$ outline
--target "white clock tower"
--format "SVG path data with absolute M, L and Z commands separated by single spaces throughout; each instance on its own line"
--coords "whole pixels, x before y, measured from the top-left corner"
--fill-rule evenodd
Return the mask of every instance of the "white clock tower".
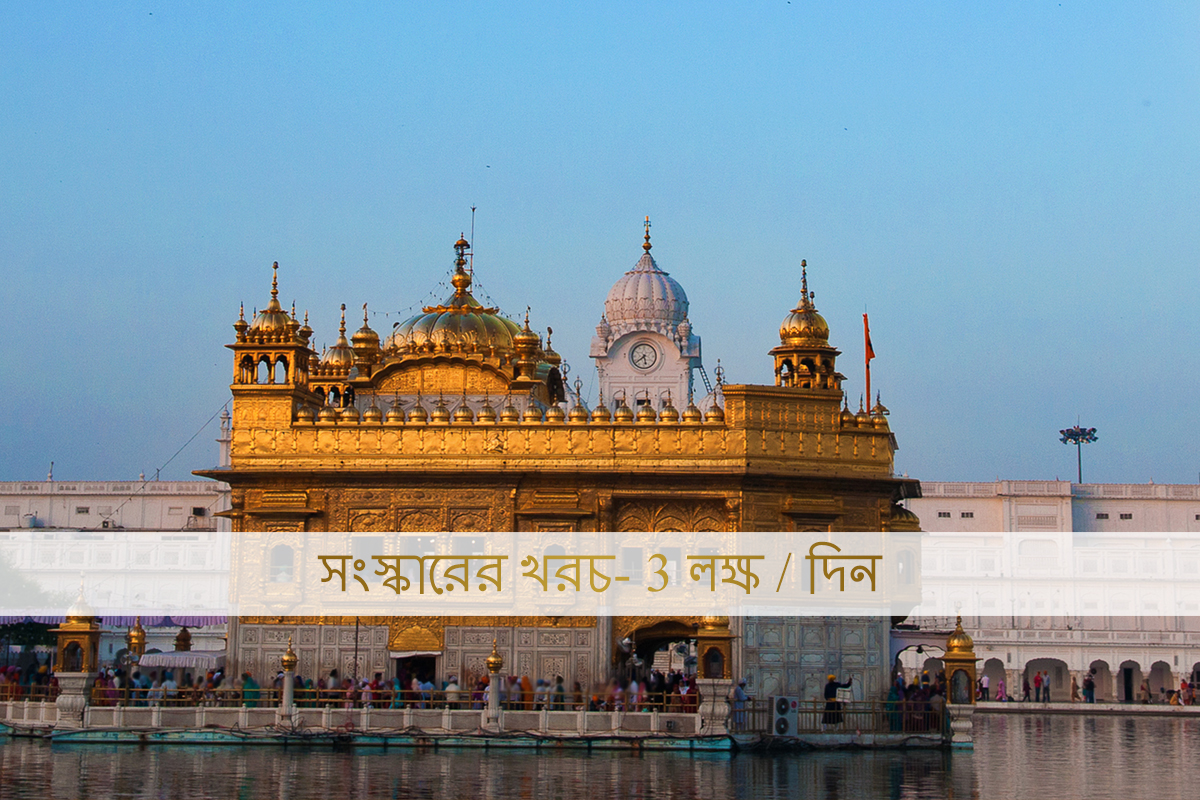
M 667 404 L 668 394 L 673 405 L 682 408 L 688 401 L 692 388 L 693 370 L 701 366 L 701 341 L 692 331 L 688 315 L 688 300 L 682 287 L 657 265 L 651 254 L 650 223 L 647 216 L 642 256 L 635 266 L 617 281 L 608 294 L 603 313 L 589 355 L 596 360 L 603 403 L 612 408 L 623 398 L 631 408 L 648 404 L 657 411 Z

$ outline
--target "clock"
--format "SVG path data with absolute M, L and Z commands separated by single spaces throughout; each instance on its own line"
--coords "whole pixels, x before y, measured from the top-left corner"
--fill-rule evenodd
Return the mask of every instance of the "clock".
M 656 348 L 648 343 L 644 342 L 636 345 L 630 350 L 630 360 L 634 367 L 643 370 L 647 370 L 654 366 L 657 361 L 658 355 Z

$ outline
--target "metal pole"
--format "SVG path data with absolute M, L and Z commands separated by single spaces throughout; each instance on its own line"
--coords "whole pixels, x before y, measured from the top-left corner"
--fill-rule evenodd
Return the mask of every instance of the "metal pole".
M 359 630 L 360 618 L 356 616 L 355 629 L 354 669 L 353 680 L 357 689 L 358 678 L 359 648 Z
M 1081 451 L 1081 446 L 1082 442 L 1079 440 L 1077 440 L 1077 456 L 1078 478 L 1078 483 L 1082 485 Z

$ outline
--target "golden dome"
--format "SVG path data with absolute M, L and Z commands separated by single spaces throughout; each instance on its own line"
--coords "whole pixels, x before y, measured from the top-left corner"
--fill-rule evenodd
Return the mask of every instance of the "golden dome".
M 948 637 L 946 649 L 948 653 L 973 653 L 973 640 L 971 636 L 965 632 L 961 624 L 962 618 L 958 615 L 954 632 Z
M 399 401 L 391 406 L 385 416 L 385 421 L 388 423 L 403 423 L 405 420 L 405 414 Z
M 656 421 L 657 415 L 651 404 L 648 402 L 640 406 L 636 414 L 636 421 L 640 423 L 651 423 Z
M 806 261 L 802 261 L 802 293 L 799 303 L 782 322 L 779 331 L 781 342 L 786 345 L 816 344 L 827 345 L 829 337 L 829 327 L 826 321 L 817 311 L 812 301 L 814 295 L 808 292 L 806 273 Z
M 363 326 L 352 336 L 351 341 L 354 348 L 378 349 L 380 340 L 379 335 L 369 326 L 367 305 L 364 304 Z
M 634 413 L 628 406 L 623 397 L 619 402 L 615 414 L 615 421 L 619 423 L 630 423 L 634 421 Z
M 540 407 L 531 399 L 526 408 L 522 416 L 522 421 L 526 423 L 541 423 L 543 420 L 543 413 Z
M 378 423 L 382 421 L 383 413 L 381 409 L 373 403 L 365 411 L 362 418 L 364 422 Z
M 848 409 L 848 402 L 844 397 L 844 407 L 840 414 L 840 422 L 843 427 L 853 427 L 857 425 L 856 416 Z
M 546 422 L 551 423 L 563 423 L 566 417 L 566 414 L 562 407 L 557 403 L 553 403 L 546 409 Z
M 456 424 L 471 424 L 474 420 L 474 413 L 466 401 L 465 395 L 463 400 L 453 413 L 452 422 Z
M 354 405 L 350 405 L 343 408 L 338 416 L 342 420 L 350 422 L 356 422 L 361 420 L 362 416 L 358 409 Z
M 339 331 L 339 336 L 334 346 L 327 351 L 321 361 L 322 368 L 348 368 L 354 365 L 354 352 L 345 336 L 346 331 L 345 318 L 345 304 L 341 304 L 341 321 Z
M 706 422 L 717 423 L 724 423 L 725 419 L 725 416 L 722 408 L 714 403 L 705 414 L 704 417 Z
M 312 422 L 316 419 L 316 414 L 310 406 L 305 405 L 299 408 L 296 414 L 297 421 L 302 422 Z
M 688 423 L 700 423 L 703 419 L 703 415 L 697 406 L 691 401 L 690 401 L 682 416 L 683 422 Z
M 678 411 L 671 403 L 669 395 L 667 401 L 660 414 L 660 418 L 661 422 L 676 423 L 680 421 L 680 415 Z
M 588 411 L 581 403 L 578 399 L 576 403 L 571 410 L 568 418 L 569 422 L 577 424 L 584 424 L 588 423 L 590 416 Z
M 430 420 L 433 423 L 447 423 L 450 418 L 450 413 L 444 403 L 444 399 L 439 396 L 438 402 L 431 415 Z
M 175 645 L 176 652 L 190 652 L 192 636 L 186 625 L 184 625 L 176 636 L 174 641 Z
M 592 422 L 601 424 L 608 423 L 613 419 L 609 408 L 601 400 L 591 414 Z
M 483 307 L 469 292 L 473 279 L 465 270 L 464 251 L 468 246 L 463 238 L 456 243 L 457 253 L 454 272 L 451 279 L 455 292 L 440 305 L 424 307 L 421 313 L 400 324 L 387 339 L 384 349 L 389 351 L 410 352 L 456 351 L 492 355 L 511 355 L 515 350 L 515 338 L 522 331 L 516 323 L 498 314 L 498 308 Z
M 409 422 L 423 424 L 427 423 L 429 419 L 429 415 L 427 411 L 421 403 L 418 396 L 416 404 L 408 416 Z
M 323 406 L 316 417 L 319 422 L 335 422 L 338 416 L 338 411 L 330 405 Z
M 272 283 L 271 298 L 266 309 L 258 313 L 250 326 L 251 331 L 263 333 L 280 333 L 288 331 L 293 320 L 283 309 L 278 300 L 277 279 L 278 261 L 273 264 L 274 273 Z
M 490 404 L 489 399 L 485 396 L 483 405 L 480 409 L 478 416 L 478 420 L 483 423 L 495 423 L 498 417 L 495 409 Z
M 500 421 L 506 423 L 517 423 L 520 419 L 520 413 L 514 405 L 509 397 L 505 406 L 501 412 Z

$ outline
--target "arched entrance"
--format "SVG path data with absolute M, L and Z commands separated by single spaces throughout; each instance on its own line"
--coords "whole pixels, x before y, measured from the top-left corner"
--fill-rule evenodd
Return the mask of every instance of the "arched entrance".
M 1039 658 L 1027 662 L 1024 673 L 1024 679 L 1028 681 L 1031 687 L 1035 687 L 1033 699 L 1037 699 L 1035 677 L 1039 672 L 1043 674 L 1043 682 L 1048 680 L 1049 690 L 1049 697 L 1051 701 L 1066 702 L 1070 700 L 1070 673 L 1067 665 L 1064 661 L 1054 658 Z M 1047 691 L 1044 682 L 1043 693 Z M 1043 699 L 1047 696 L 1043 694 Z
M 986 677 L 988 686 L 986 700 L 1001 700 L 1000 691 L 1001 685 L 1005 678 L 1005 671 L 1003 662 L 997 658 L 991 658 L 984 662 L 980 671 L 980 678 Z M 1005 693 L 1012 691 L 1010 687 L 1005 686 Z
M 1142 671 L 1137 661 L 1128 660 L 1121 663 L 1118 671 L 1117 692 L 1117 702 L 1133 703 L 1138 701 L 1138 694 L 1143 677 Z
M 1165 661 L 1156 661 L 1151 666 L 1149 677 L 1151 696 L 1151 702 L 1166 701 L 1168 693 L 1179 688 L 1174 683 L 1170 667 Z
M 619 676 L 625 679 L 635 679 L 642 682 L 648 679 L 653 671 L 657 670 L 665 675 L 677 670 L 686 675 L 695 674 L 697 663 L 695 644 L 699 624 L 697 620 L 682 618 L 639 618 L 622 627 L 620 618 L 614 620 L 614 658 Z M 634 628 L 638 621 L 643 624 Z

